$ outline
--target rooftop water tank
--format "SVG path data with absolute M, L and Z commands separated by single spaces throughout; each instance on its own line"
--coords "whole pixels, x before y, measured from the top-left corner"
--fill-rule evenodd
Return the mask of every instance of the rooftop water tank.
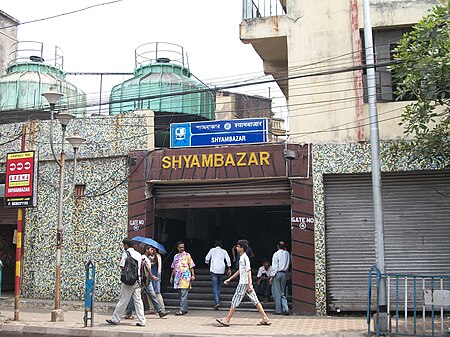
M 155 120 L 159 119 L 158 114 L 165 113 L 171 113 L 172 117 L 165 122 L 166 126 L 177 119 L 177 114 L 182 114 L 186 117 L 191 116 L 191 120 L 201 120 L 214 119 L 215 103 L 215 93 L 208 86 L 197 79 L 190 72 L 187 60 L 187 56 L 181 46 L 163 42 L 155 42 L 139 46 L 135 51 L 135 66 L 134 77 L 113 87 L 110 97 L 110 114 L 117 114 L 129 111 L 148 109 L 155 111 Z
M 11 60 L 4 76 L 0 77 L 0 123 L 13 123 L 25 121 L 31 119 L 50 119 L 49 107 L 48 103 L 41 94 L 50 90 L 56 90 L 60 92 L 64 95 L 57 103 L 57 109 L 68 109 L 70 113 L 78 117 L 86 115 L 86 95 L 74 85 L 65 80 L 65 73 L 62 69 L 63 65 L 61 51 L 57 46 L 55 49 L 55 55 L 54 64 L 44 63 L 42 43 L 25 41 L 15 45 L 13 51 L 10 55 Z

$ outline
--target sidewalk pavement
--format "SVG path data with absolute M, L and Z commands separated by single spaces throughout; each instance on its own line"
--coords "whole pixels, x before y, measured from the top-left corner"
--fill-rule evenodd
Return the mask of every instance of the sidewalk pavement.
M 229 327 L 221 327 L 215 319 L 225 317 L 227 310 L 214 311 L 204 310 L 191 310 L 187 315 L 175 317 L 173 313 L 162 319 L 155 315 L 146 315 L 147 323 L 145 327 L 136 326 L 136 319 L 127 320 L 123 319 L 119 325 L 115 326 L 107 324 L 105 320 L 111 318 L 111 313 L 100 312 L 94 314 L 94 327 L 84 327 L 83 317 L 85 312 L 79 309 L 64 311 L 64 322 L 50 322 L 51 309 L 33 308 L 20 308 L 20 321 L 13 321 L 13 308 L 2 305 L 0 319 L 0 333 L 1 337 L 30 336 L 94 336 L 117 337 L 125 335 L 129 337 L 149 337 L 226 336 L 274 336 L 349 337 L 360 337 L 367 334 L 367 328 L 365 317 L 325 317 L 303 316 L 278 316 L 268 313 L 272 326 L 257 326 L 261 316 L 256 312 L 246 312 L 237 310 Z

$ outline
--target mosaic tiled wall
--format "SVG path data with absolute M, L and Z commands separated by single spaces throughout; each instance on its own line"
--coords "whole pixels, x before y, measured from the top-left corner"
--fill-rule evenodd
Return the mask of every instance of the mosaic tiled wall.
M 70 137 L 76 129 L 87 141 L 82 145 L 77 166 L 77 174 L 75 183 L 85 185 L 85 197 L 81 198 L 68 197 L 64 204 L 61 282 L 61 300 L 80 300 L 84 298 L 85 262 L 93 258 L 96 265 L 96 301 L 109 301 L 117 299 L 120 287 L 118 262 L 123 249 L 121 241 L 126 234 L 127 224 L 128 185 L 127 180 L 128 169 L 126 160 L 128 151 L 147 148 L 147 120 L 142 116 L 127 114 L 117 116 L 95 117 L 75 120 L 68 128 L 66 135 Z M 38 207 L 26 209 L 24 232 L 23 279 L 22 296 L 31 298 L 54 299 L 57 210 L 59 183 L 59 167 L 52 157 L 49 142 L 49 121 L 27 123 L 26 150 L 39 149 Z M 0 126 L 0 171 L 4 170 L 6 153 L 20 150 L 20 126 L 14 125 Z M 68 195 L 73 175 L 73 152 L 70 145 L 66 142 L 66 157 L 65 194 Z M 61 128 L 55 123 L 54 141 L 56 154 L 60 154 Z
M 126 157 L 81 161 L 78 170 L 77 182 L 86 183 L 86 197 L 67 201 L 64 205 L 61 282 L 61 299 L 78 300 L 84 298 L 84 263 L 92 258 L 96 263 L 96 299 L 101 300 L 114 299 L 120 285 L 118 263 L 122 248 L 121 241 L 126 234 L 127 212 L 127 184 L 117 185 L 126 178 Z M 37 208 L 27 210 L 24 240 L 24 255 L 23 296 L 34 298 L 53 298 L 54 286 L 58 191 L 58 167 L 52 162 L 45 162 L 40 164 L 38 200 L 39 204 Z
M 371 172 L 370 144 L 363 144 L 353 143 L 351 144 L 323 144 L 313 145 L 313 183 L 315 223 L 315 244 L 316 258 L 315 262 L 316 278 L 316 310 L 318 315 L 326 315 L 326 263 L 325 230 L 325 208 L 323 178 L 323 174 L 356 173 L 366 173 Z M 387 155 L 388 144 L 382 144 L 380 149 L 382 161 L 381 168 L 383 172 L 398 171 L 406 171 L 436 169 L 440 168 L 421 163 L 408 161 L 408 158 L 395 157 Z
M 84 118 L 79 118 L 73 121 L 68 125 L 66 133 L 66 138 L 73 135 L 76 130 L 82 137 L 86 138 L 86 142 L 81 146 L 78 158 L 106 158 L 127 155 L 128 151 L 139 149 L 147 149 L 147 135 L 153 131 L 149 131 L 147 127 L 152 121 L 148 120 L 145 116 L 132 113 L 113 116 L 103 116 Z M 20 124 L 12 124 L 0 125 L 0 165 L 5 163 L 7 152 L 20 151 L 22 125 L 26 126 L 26 150 L 39 150 L 39 161 L 53 160 L 50 145 L 50 121 L 29 121 L 31 122 Z M 54 133 L 53 137 L 55 146 L 55 151 L 59 158 L 61 139 L 61 128 L 56 120 L 54 123 Z M 73 156 L 73 152 L 67 141 L 65 147 L 66 157 L 70 160 Z

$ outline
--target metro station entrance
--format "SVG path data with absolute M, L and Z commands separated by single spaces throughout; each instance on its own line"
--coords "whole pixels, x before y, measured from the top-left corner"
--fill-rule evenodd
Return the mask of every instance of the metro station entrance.
M 175 253 L 176 242 L 183 240 L 186 244 L 186 249 L 192 256 L 198 267 L 206 268 L 204 258 L 216 239 L 222 240 L 223 248 L 227 250 L 232 258 L 232 248 L 239 239 L 243 238 L 249 240 L 253 252 L 252 265 L 253 269 L 258 269 L 264 259 L 271 259 L 273 254 L 276 250 L 277 241 L 284 240 L 287 244 L 290 251 L 291 234 L 290 219 L 290 206 L 266 206 L 264 207 L 238 207 L 182 209 L 156 210 L 155 238 L 164 244 L 167 249 Z M 237 269 L 233 266 L 233 270 Z
M 130 237 L 139 236 L 152 237 L 164 244 L 169 253 L 164 256 L 165 266 L 170 263 L 178 241 L 183 240 L 198 267 L 207 269 L 204 258 L 216 239 L 223 240 L 223 247 L 230 253 L 237 240 L 243 238 L 249 241 L 255 256 L 251 265 L 256 271 L 264 258 L 271 259 L 279 240 L 285 240 L 292 257 L 292 309 L 295 314 L 316 314 L 315 290 L 314 211 L 313 203 L 310 146 L 295 144 L 264 144 L 262 145 L 169 149 L 151 151 L 134 151 L 129 153 L 130 172 L 128 188 L 128 232 Z

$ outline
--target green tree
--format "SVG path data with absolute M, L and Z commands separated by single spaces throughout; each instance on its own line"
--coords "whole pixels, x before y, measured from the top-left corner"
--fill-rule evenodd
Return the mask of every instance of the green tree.
M 450 166 L 450 68 L 450 32 L 449 28 L 450 10 L 450 0 L 441 0 L 439 5 L 432 8 L 427 15 L 416 24 L 411 32 L 404 35 L 395 51 L 394 58 L 399 62 L 393 66 L 393 74 L 397 87 L 397 92 L 400 97 L 407 98 L 415 97 L 415 101 L 407 106 L 403 112 L 401 124 L 404 128 L 404 133 L 410 141 L 403 140 L 394 145 L 395 150 L 409 153 L 412 159 L 438 163 L 446 167 Z

